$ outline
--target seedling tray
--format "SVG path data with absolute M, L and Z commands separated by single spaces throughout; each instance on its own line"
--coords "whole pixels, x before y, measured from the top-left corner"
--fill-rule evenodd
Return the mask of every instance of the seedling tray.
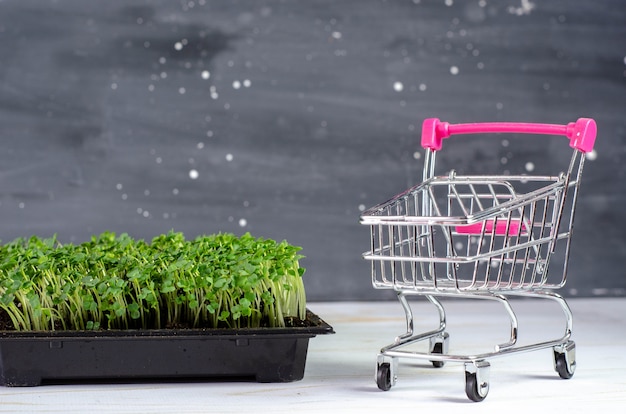
M 334 333 L 333 328 L 307 309 L 307 318 L 301 326 L 278 328 L 123 330 L 97 331 L 56 331 L 48 332 L 0 331 L 0 384 L 6 386 L 36 386 L 49 383 L 105 382 L 129 382 L 181 380 L 247 380 L 261 382 L 291 382 L 303 379 L 309 339 L 317 335 Z

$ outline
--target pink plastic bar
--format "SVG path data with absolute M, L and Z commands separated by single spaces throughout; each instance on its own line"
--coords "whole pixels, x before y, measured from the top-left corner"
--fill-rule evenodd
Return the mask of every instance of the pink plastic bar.
M 570 146 L 584 153 L 592 151 L 594 146 L 597 133 L 597 126 L 594 120 L 590 118 L 581 118 L 574 122 L 565 125 L 526 123 L 481 123 L 451 124 L 447 122 L 442 122 L 435 117 L 424 120 L 422 127 L 422 138 L 421 143 L 423 148 L 436 151 L 441 150 L 443 140 L 453 135 L 487 133 L 518 133 L 566 136 L 570 141 Z
M 475 235 L 482 234 L 484 224 L 485 228 L 485 234 L 494 234 L 494 220 L 491 219 L 483 222 L 465 225 L 456 226 L 455 231 L 460 234 Z M 511 220 L 509 225 L 508 232 L 509 237 L 526 234 L 526 226 L 518 220 Z M 495 235 L 501 235 L 499 236 L 507 235 L 507 220 L 497 220 L 495 224 Z M 520 226 L 522 226 L 521 232 L 520 231 Z

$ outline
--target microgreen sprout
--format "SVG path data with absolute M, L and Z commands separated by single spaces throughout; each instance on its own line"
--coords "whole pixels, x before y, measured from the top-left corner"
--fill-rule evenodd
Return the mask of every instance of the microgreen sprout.
M 132 238 L 127 234 L 105 232 L 82 244 L 61 244 L 56 237 L 41 239 L 37 237 L 15 240 L 0 247 L 0 314 L 4 313 L 16 330 L 158 329 L 176 327 L 201 328 L 284 327 L 288 316 L 304 320 L 306 316 L 306 300 L 302 278 L 304 271 L 299 265 L 300 247 L 268 239 L 254 237 L 247 233 L 241 236 L 225 233 L 203 236 L 187 241 L 182 233 L 172 232 L 155 237 L 150 243 Z

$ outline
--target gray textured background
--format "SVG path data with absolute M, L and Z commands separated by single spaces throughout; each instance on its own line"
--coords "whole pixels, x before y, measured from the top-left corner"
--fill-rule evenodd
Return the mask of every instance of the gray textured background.
M 584 174 L 569 279 L 564 295 L 626 295 L 625 186 L 626 110 L 626 4 L 622 1 L 472 1 L 168 1 L 0 1 L 0 240 L 57 234 L 62 241 L 81 242 L 102 231 L 127 232 L 135 237 L 149 239 L 168 230 L 183 231 L 187 237 L 223 231 L 287 240 L 303 247 L 306 286 L 309 300 L 385 299 L 391 292 L 376 291 L 370 285 L 368 264 L 359 257 L 368 247 L 368 232 L 357 223 L 361 210 L 383 201 L 421 180 L 421 163 L 418 133 L 423 118 L 435 116 L 450 122 L 511 121 L 566 123 L 583 116 L 595 118 L 600 128 L 596 151 Z M 531 160 L 537 172 L 557 173 L 570 154 L 566 142 L 554 137 L 548 144 L 526 141 L 519 147 L 505 146 L 498 140 L 462 140 L 441 153 L 439 168 L 469 172 L 522 172 Z

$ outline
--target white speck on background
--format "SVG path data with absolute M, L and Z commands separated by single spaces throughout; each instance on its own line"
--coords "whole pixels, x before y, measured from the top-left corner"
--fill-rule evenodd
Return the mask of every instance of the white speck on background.
M 230 162 L 233 161 L 234 157 L 233 154 L 229 153 L 225 156 L 226 161 Z
M 157 164 L 161 164 L 162 162 L 162 157 L 157 157 L 155 160 L 155 161 Z
M 417 160 L 421 159 L 421 155 L 422 156 L 421 152 L 417 151 L 413 153 L 413 158 Z
M 148 90 L 151 92 L 155 90 L 155 86 L 152 84 L 151 83 L 148 87 Z
M 496 109 L 501 110 L 503 109 L 503 104 L 501 102 L 497 102 L 499 103 L 496 103 Z
M 337 31 L 335 31 L 332 33 L 332 37 L 337 40 L 342 38 L 342 33 Z
M 247 88 L 249 88 L 251 85 L 251 81 L 249 79 L 245 79 L 243 82 L 243 86 Z
M 250 202 L 246 200 L 244 200 L 243 205 L 244 207 L 248 207 L 250 206 Z
M 525 165 L 525 167 L 526 171 L 531 172 L 535 169 L 535 167 L 534 163 L 530 162 L 527 162 Z
M 427 89 L 427 85 L 423 83 L 422 82 L 419 86 L 419 90 L 422 91 L 426 91 Z
M 503 139 L 501 143 L 503 147 L 508 147 L 509 145 L 509 141 L 507 139 Z
M 118 86 L 118 84 L 116 83 L 112 83 L 111 85 L 111 89 L 113 90 L 117 90 Z
M 235 80 L 234 82 L 233 80 L 232 87 L 235 89 L 240 89 L 241 87 L 241 82 L 237 80 Z
M 361 212 L 365 210 L 366 208 L 367 207 L 363 204 L 360 204 L 358 207 L 359 211 L 361 211 Z
M 208 138 L 209 137 L 213 137 L 214 133 L 212 130 L 208 130 L 206 134 Z
M 397 81 L 393 84 L 393 88 L 396 92 L 400 92 L 403 91 L 404 87 L 403 83 L 398 81 Z
M 183 49 L 183 45 L 182 42 L 176 42 L 174 45 L 175 50 L 179 51 Z
M 532 3 L 528 0 L 520 0 L 520 6 L 518 7 L 510 6 L 509 9 L 509 13 L 517 15 L 517 16 L 528 15 L 535 7 L 534 3 Z
M 459 68 L 456 66 L 451 66 L 450 69 L 450 73 L 453 75 L 457 75 L 459 72 Z
M 124 195 L 123 193 L 121 197 L 122 199 L 123 200 L 127 200 L 128 196 L 125 192 Z
M 241 218 L 239 221 L 239 226 L 241 227 L 245 227 L 247 224 L 247 220 L 245 218 Z
M 201 74 L 202 79 L 208 80 L 210 77 L 210 72 L 208 70 L 204 70 Z
M 25 208 L 25 204 L 24 202 L 20 202 L 18 205 L 20 209 L 24 209 Z
M 159 59 L 159 63 L 161 64 L 165 64 L 166 62 L 166 58 L 164 57 L 160 57 Z
M 198 150 L 199 149 L 203 149 L 204 148 L 204 144 L 203 142 L 199 142 L 197 145 Z
M 462 244 L 464 243 L 458 242 L 455 245 L 455 249 L 458 251 L 462 250 L 464 245 Z
M 452 0 L 445 0 L 445 5 L 449 7 L 453 5 L 454 3 L 454 1 Z
M 179 90 L 178 90 L 180 94 L 185 94 L 186 92 L 186 88 L 182 87 L 180 87 Z
M 193 169 L 192 168 L 189 172 L 189 177 L 193 180 L 197 179 L 199 176 L 199 174 L 197 170 Z
M 179 192 L 178 188 L 174 188 L 173 190 L 172 188 L 172 194 L 174 195 L 178 195 L 179 193 Z
M 123 185 L 121 183 L 117 183 L 119 184 L 116 184 L 116 188 L 117 190 L 121 190 L 123 189 Z
M 595 149 L 593 149 L 593 150 L 585 154 L 586 159 L 592 161 L 593 161 L 597 159 L 597 153 Z

